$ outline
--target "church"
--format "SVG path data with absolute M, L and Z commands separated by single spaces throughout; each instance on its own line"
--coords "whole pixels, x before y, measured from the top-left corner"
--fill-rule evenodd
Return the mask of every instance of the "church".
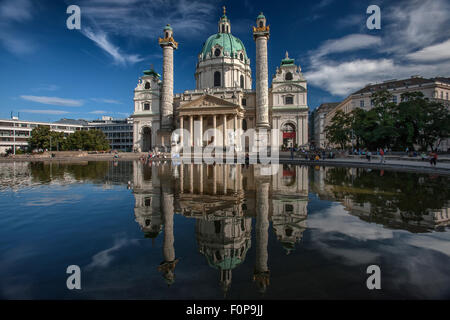
M 223 14 L 218 23 L 218 32 L 210 36 L 204 43 L 198 57 L 195 74 L 196 90 L 187 90 L 182 93 L 173 94 L 174 75 L 173 68 L 174 50 L 178 50 L 178 44 L 174 39 L 174 31 L 169 24 L 163 30 L 163 37 L 158 40 L 163 52 L 163 68 L 162 77 L 152 68 L 143 72 L 134 91 L 133 136 L 135 151 L 144 152 L 155 150 L 169 151 L 172 143 L 171 134 L 176 129 L 183 129 L 189 136 L 187 141 L 191 147 L 198 146 L 204 147 L 212 143 L 216 146 L 227 148 L 233 141 L 227 137 L 226 130 L 241 130 L 245 133 L 248 129 L 261 130 L 279 129 L 278 140 L 279 147 L 308 147 L 308 124 L 307 83 L 302 74 L 301 69 L 287 53 L 273 76 L 270 88 L 268 78 L 268 58 L 267 47 L 270 36 L 270 28 L 263 13 L 258 14 L 252 31 L 256 49 L 256 75 L 255 89 L 252 89 L 251 61 L 242 41 L 231 34 L 231 23 L 223 7 Z M 207 134 L 199 139 L 194 139 L 194 128 L 204 134 L 209 129 L 215 129 L 224 134 L 218 139 Z

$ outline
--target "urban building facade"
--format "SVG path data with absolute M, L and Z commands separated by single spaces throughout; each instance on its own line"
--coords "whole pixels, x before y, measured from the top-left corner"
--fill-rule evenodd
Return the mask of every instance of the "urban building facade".
M 16 117 L 8 120 L 0 119 L 0 154 L 4 154 L 8 150 L 26 149 L 28 146 L 28 140 L 31 136 L 32 130 L 37 127 L 44 126 L 49 127 L 51 131 L 63 132 L 66 136 L 80 130 L 88 130 L 97 129 L 103 131 L 110 144 L 111 149 L 121 151 L 132 151 L 133 143 L 133 119 L 129 118 L 125 119 L 115 119 L 103 116 L 102 119 L 90 121 L 84 120 L 64 119 L 54 122 L 39 122 L 20 120 Z M 58 149 L 58 144 L 52 147 Z
M 252 81 L 249 57 L 242 41 L 231 34 L 231 24 L 225 12 L 218 22 L 218 32 L 207 39 L 199 54 L 195 73 L 196 89 L 173 95 L 173 51 L 178 49 L 178 43 L 174 40 L 172 28 L 168 25 L 163 29 L 164 38 L 159 38 L 159 43 L 163 50 L 163 80 L 153 69 L 145 70 L 134 91 L 134 150 L 144 152 L 155 148 L 169 149 L 171 145 L 171 133 L 175 128 L 184 129 L 189 133 L 189 146 L 205 146 L 209 144 L 226 147 L 233 144 L 233 140 L 227 137 L 227 129 L 244 130 L 279 129 L 281 132 L 278 143 L 287 146 L 306 146 L 308 142 L 308 122 L 307 83 L 302 74 L 301 70 L 287 54 L 273 76 L 271 88 L 269 85 L 267 59 L 267 44 L 270 34 L 270 28 L 266 23 L 266 17 L 261 13 L 256 20 L 256 25 L 253 29 L 253 37 L 256 44 L 256 73 L 255 90 L 252 89 Z M 209 129 L 216 129 L 222 133 L 221 140 L 211 135 L 195 141 L 193 136 L 194 126 L 199 128 L 202 135 Z
M 28 145 L 28 140 L 31 136 L 32 130 L 40 126 L 46 126 L 50 128 L 51 131 L 62 132 L 66 135 L 71 134 L 78 130 L 80 130 L 84 127 L 82 125 L 39 122 L 20 120 L 16 117 L 13 118 L 8 120 L 0 119 L 0 154 L 5 153 L 9 150 L 19 149 L 25 149 Z
M 128 152 L 132 151 L 133 147 L 133 119 L 129 118 L 123 119 L 114 119 L 111 117 L 103 116 L 101 120 L 94 120 L 89 122 L 85 128 L 90 130 L 95 129 L 103 131 L 106 137 L 110 144 L 111 149 L 120 151 L 124 151 Z
M 332 119 L 338 110 L 348 114 L 357 108 L 368 110 L 374 106 L 371 98 L 372 94 L 378 91 L 386 90 L 392 94 L 392 102 L 397 103 L 401 103 L 401 94 L 409 92 L 422 92 L 425 97 L 432 101 L 439 102 L 450 109 L 450 78 L 441 77 L 429 78 L 425 78 L 418 76 L 412 76 L 411 78 L 399 80 L 390 80 L 375 84 L 368 84 L 363 88 L 351 94 L 335 107 L 326 114 L 325 121 L 325 127 L 330 124 Z M 439 149 L 447 151 L 450 147 L 450 142 L 448 138 L 447 140 L 441 142 Z M 325 136 L 325 145 L 328 144 Z
M 312 114 L 313 128 L 313 139 L 312 144 L 317 148 L 326 148 L 328 147 L 326 139 L 325 128 L 326 117 L 329 112 L 339 105 L 339 102 L 335 102 L 331 103 L 324 103 L 315 109 Z

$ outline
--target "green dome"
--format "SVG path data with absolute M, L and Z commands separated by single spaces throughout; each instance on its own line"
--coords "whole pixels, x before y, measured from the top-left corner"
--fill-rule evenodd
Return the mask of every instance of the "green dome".
M 243 51 L 245 62 L 248 58 L 246 52 L 245 47 L 241 40 L 231 34 L 227 33 L 216 33 L 218 34 L 211 35 L 206 41 L 203 46 L 201 54 L 204 60 L 210 52 L 211 54 L 211 50 L 214 46 L 218 45 L 223 48 L 224 51 L 228 53 L 228 56 L 233 56 L 231 57 L 239 58 L 237 55 L 239 51 Z
M 171 28 L 170 24 L 167 24 L 164 29 L 164 31 L 168 30 L 172 30 L 172 26 Z

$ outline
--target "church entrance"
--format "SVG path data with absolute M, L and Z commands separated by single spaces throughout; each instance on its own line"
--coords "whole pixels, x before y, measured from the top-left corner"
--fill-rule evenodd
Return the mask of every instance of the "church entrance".
M 290 123 L 285 123 L 287 124 L 284 124 L 281 130 L 282 131 L 283 139 L 283 147 L 286 148 L 290 148 L 295 146 L 296 131 L 294 125 Z
M 151 150 L 152 148 L 152 143 L 151 145 L 152 137 L 151 128 L 149 127 L 144 127 L 142 133 L 143 146 L 142 149 L 143 152 L 147 152 Z

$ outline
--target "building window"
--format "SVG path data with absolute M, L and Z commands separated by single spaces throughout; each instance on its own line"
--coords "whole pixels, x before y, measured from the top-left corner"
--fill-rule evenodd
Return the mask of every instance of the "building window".
M 259 26 L 261 28 L 263 28 L 263 21 L 260 21 Z
M 221 50 L 217 48 L 216 50 L 215 48 L 214 54 L 216 57 L 220 56 L 221 52 Z
M 291 72 L 288 72 L 285 76 L 285 80 L 292 80 L 293 78 L 293 76 Z
M 240 77 L 240 87 L 243 88 L 244 88 L 244 77 L 242 74 Z
M 286 105 L 291 104 L 293 104 L 293 97 L 291 96 L 287 96 L 285 99 L 285 103 Z
M 242 100 L 242 106 L 246 106 L 246 100 L 244 97 Z
M 150 110 L 150 104 L 149 103 L 145 103 L 144 106 L 144 110 L 146 111 Z
M 226 26 L 222 25 L 222 33 L 225 33 L 225 27 Z
M 393 95 L 392 101 L 394 101 L 392 102 L 397 104 L 397 95 Z
M 215 71 L 217 72 L 214 72 L 214 86 L 216 87 L 220 87 L 221 85 L 221 73 L 219 71 Z
M 151 83 L 147 82 L 145 84 L 145 89 L 150 89 L 150 84 Z
M 363 108 L 364 106 L 364 100 L 360 100 L 360 107 Z
M 443 99 L 443 91 L 441 91 L 440 96 L 441 99 Z
M 169 33 L 167 32 L 166 31 L 165 36 L 166 39 L 169 38 Z
M 243 55 L 244 54 L 240 53 L 240 60 L 243 61 Z

